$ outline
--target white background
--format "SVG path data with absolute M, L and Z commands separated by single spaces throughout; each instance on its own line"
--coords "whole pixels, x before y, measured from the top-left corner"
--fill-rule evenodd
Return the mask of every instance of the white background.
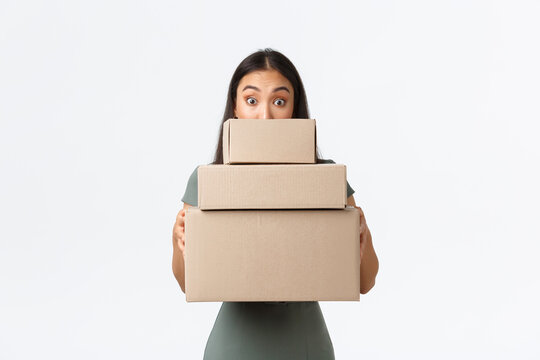
M 304 80 L 312 116 L 316 118 L 322 156 L 346 164 L 357 203 L 364 209 L 381 264 L 376 287 L 358 303 L 321 302 L 337 359 L 540 359 L 539 254 L 540 153 L 538 123 L 540 119 L 540 4 L 536 1 L 392 1 L 330 2 L 26 1 L 0 1 L 0 359 L 200 359 L 220 303 L 187 303 L 171 271 L 172 227 L 188 177 L 196 165 L 211 162 L 230 78 L 238 63 L 253 51 L 270 46 L 291 58 Z

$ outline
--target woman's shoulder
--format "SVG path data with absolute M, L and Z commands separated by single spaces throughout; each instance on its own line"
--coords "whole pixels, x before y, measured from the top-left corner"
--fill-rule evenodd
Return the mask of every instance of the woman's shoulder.
M 197 165 L 189 177 L 187 182 L 186 189 L 184 195 L 181 200 L 182 201 L 189 204 L 193 206 L 197 206 L 198 202 L 198 168 L 202 165 Z
M 211 165 L 214 163 L 209 163 L 207 164 L 202 164 L 196 165 L 190 176 L 190 180 L 191 179 L 197 180 L 197 177 L 198 169 L 200 166 Z

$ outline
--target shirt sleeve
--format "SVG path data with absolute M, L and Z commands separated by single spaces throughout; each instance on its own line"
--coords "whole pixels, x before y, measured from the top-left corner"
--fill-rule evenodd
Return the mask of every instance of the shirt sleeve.
M 355 192 L 355 191 L 349 184 L 347 180 L 347 198 L 354 194 Z
M 198 206 L 198 173 L 197 175 L 198 165 L 190 176 L 188 180 L 185 192 L 181 200 L 183 202 L 193 206 Z

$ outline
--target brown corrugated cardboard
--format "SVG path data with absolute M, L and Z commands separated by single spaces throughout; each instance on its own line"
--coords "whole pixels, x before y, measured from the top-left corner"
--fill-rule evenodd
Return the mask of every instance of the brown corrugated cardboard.
M 316 137 L 314 119 L 228 119 L 223 126 L 223 164 L 257 163 L 316 163 L 315 151 Z
M 346 205 L 347 200 L 346 175 L 346 166 L 339 164 L 290 164 L 288 165 L 203 165 L 198 168 L 198 207 L 203 210 L 238 209 L 308 209 L 312 208 L 327 209 L 343 209 Z
M 356 208 L 350 207 L 340 210 L 238 210 L 204 211 L 191 206 L 187 211 L 185 227 L 186 241 L 185 275 L 186 301 L 359 301 L 360 279 L 359 232 L 359 214 Z

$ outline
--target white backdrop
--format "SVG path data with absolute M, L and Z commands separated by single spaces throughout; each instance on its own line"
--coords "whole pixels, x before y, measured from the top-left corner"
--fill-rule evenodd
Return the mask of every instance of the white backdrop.
M 320 302 L 338 359 L 540 359 L 539 232 L 537 224 L 540 182 L 538 132 L 540 88 L 540 4 L 536 1 L 416 1 L 304 2 L 52 1 L 4 1 L 0 2 L 0 242 L 0 359 L 200 359 L 220 303 L 187 303 L 171 271 L 172 227 L 188 177 L 196 165 L 211 162 L 231 75 L 240 61 L 252 52 L 269 46 L 284 53 L 297 67 L 305 83 L 312 117 L 317 118 L 319 145 L 324 157 L 346 164 L 357 203 L 364 209 L 381 265 L 376 287 L 358 303 Z

